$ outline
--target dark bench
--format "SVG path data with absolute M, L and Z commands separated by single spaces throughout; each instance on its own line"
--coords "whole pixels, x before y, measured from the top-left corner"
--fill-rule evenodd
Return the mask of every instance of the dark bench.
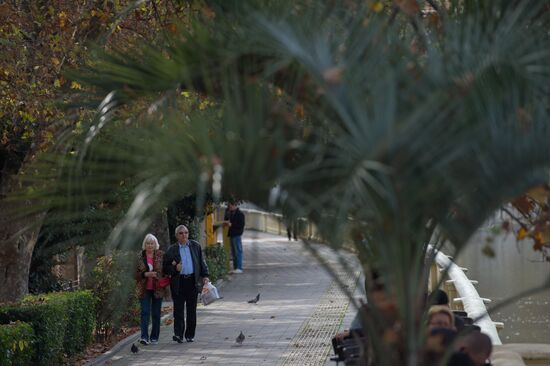
M 336 340 L 336 338 L 331 339 L 335 356 L 331 357 L 331 361 L 336 362 L 337 366 L 341 361 L 347 366 L 356 366 L 365 365 L 367 360 L 367 355 L 365 349 L 365 345 L 366 343 L 364 338 L 356 335 L 351 335 L 340 341 Z

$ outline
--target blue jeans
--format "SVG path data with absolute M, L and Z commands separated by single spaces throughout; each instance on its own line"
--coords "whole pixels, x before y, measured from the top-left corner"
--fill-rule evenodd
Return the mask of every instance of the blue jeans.
M 233 236 L 235 237 L 230 237 L 231 247 L 232 256 L 234 269 L 238 269 L 242 270 L 243 253 L 242 245 L 241 236 Z
M 146 290 L 144 297 L 140 299 L 141 311 L 141 338 L 147 340 L 158 340 L 160 331 L 160 317 L 162 301 L 162 297 L 158 299 L 154 297 L 154 290 Z M 152 328 L 150 338 L 148 335 L 148 330 L 149 320 L 150 316 L 152 319 Z

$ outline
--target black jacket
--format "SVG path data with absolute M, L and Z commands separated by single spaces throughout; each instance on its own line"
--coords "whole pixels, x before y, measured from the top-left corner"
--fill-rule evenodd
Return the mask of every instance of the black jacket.
M 245 219 L 244 215 L 239 208 L 232 212 L 228 208 L 225 212 L 224 219 L 230 221 L 231 225 L 229 228 L 228 235 L 230 237 L 240 236 L 244 233 Z
M 171 277 L 170 288 L 173 294 L 178 294 L 179 290 L 179 281 L 180 277 L 178 272 L 176 266 L 181 260 L 179 249 L 179 244 L 175 243 L 169 247 L 164 255 L 163 262 L 163 271 L 164 275 L 170 275 Z M 189 246 L 192 259 L 195 277 L 195 283 L 197 291 L 201 291 L 203 285 L 202 278 L 209 276 L 208 272 L 208 268 L 203 256 L 201 247 L 199 243 L 189 239 Z M 174 260 L 177 264 L 173 265 Z

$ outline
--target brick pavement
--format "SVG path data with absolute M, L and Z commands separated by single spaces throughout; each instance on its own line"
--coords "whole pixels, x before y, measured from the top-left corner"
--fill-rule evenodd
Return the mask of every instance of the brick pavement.
M 243 237 L 244 257 L 244 273 L 231 275 L 220 290 L 223 299 L 207 306 L 198 305 L 198 322 L 195 342 L 179 344 L 172 341 L 172 326 L 162 326 L 158 345 L 141 346 L 138 355 L 131 354 L 129 344 L 107 358 L 103 357 L 96 365 L 135 366 L 170 365 L 307 365 L 326 365 L 330 351 L 330 337 L 341 325 L 345 314 L 351 314 L 347 310 L 348 300 L 340 293 L 336 293 L 333 279 L 322 265 L 318 263 L 300 242 L 288 242 L 286 238 L 258 232 L 247 231 Z M 356 279 L 343 274 L 343 280 L 353 292 Z M 241 347 L 236 344 L 235 339 L 241 330 L 247 336 Z M 334 264 L 336 258 L 328 249 L 322 249 L 323 256 Z M 258 304 L 249 304 L 246 302 L 258 293 L 262 293 Z M 331 317 L 321 316 L 326 309 L 337 314 Z

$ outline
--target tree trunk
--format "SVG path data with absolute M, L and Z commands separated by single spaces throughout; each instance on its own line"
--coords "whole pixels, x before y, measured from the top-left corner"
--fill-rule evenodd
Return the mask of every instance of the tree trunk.
M 0 200 L 0 302 L 13 302 L 19 300 L 28 293 L 28 287 L 29 273 L 32 255 L 45 214 L 41 213 L 20 217 L 20 211 L 18 212 L 13 202 L 6 202 L 6 200 Z
M 156 236 L 159 242 L 160 249 L 165 250 L 170 246 L 170 237 L 169 233 L 167 213 L 167 209 L 164 208 L 155 218 L 153 222 L 149 228 L 149 232 Z

